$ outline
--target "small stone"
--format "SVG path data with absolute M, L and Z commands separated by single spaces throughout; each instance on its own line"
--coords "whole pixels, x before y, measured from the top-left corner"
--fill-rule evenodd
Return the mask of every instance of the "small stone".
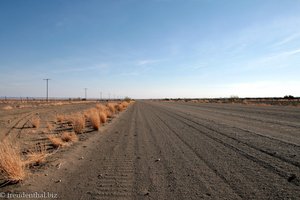
M 59 162 L 56 166 L 59 170 L 62 164 L 60 163 Z
M 160 160 L 160 158 L 159 158 L 155 160 L 155 162 L 159 162 Z
M 59 180 L 55 181 L 55 183 L 59 183 L 63 181 L 62 180 Z
M 48 176 L 48 174 L 45 174 L 45 176 Z
M 290 182 L 297 178 L 295 174 L 291 174 L 288 179 L 288 182 Z
M 97 176 L 99 180 L 100 179 L 104 177 L 102 176 L 104 175 L 100 174 Z
M 145 196 L 149 196 L 150 194 L 151 193 L 147 191 L 144 195 Z

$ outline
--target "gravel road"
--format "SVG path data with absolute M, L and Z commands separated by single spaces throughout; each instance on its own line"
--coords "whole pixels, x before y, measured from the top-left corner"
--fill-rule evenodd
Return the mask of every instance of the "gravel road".
M 300 199 L 300 109 L 291 107 L 262 106 L 223 104 L 169 103 L 144 101 L 137 101 L 102 131 L 65 153 L 61 159 L 62 165 L 58 170 L 54 166 L 45 177 L 36 177 L 21 187 L 21 191 L 49 191 L 57 193 L 60 198 L 65 199 L 206 199 Z

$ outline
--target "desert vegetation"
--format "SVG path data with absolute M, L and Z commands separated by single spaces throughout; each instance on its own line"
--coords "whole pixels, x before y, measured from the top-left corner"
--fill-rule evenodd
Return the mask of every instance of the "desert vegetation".
M 39 128 L 40 124 L 40 118 L 36 116 L 34 117 L 30 120 L 30 121 L 33 128 Z
M 45 145 L 37 144 L 33 149 L 29 149 L 26 155 L 25 165 L 30 167 L 33 166 L 38 166 L 46 162 L 46 159 L 50 154 L 47 152 L 46 147 Z
M 19 146 L 15 143 L 13 143 L 9 140 L 7 139 L 3 141 L 2 140 L 0 147 L 0 171 L 1 179 L 3 179 L 7 182 L 14 183 L 24 180 L 25 176 L 26 176 L 25 163 L 20 152 Z
M 14 108 L 12 106 L 8 105 L 4 107 L 3 106 L 3 110 L 12 110 Z
M 72 125 L 75 132 L 76 133 L 78 134 L 83 133 L 83 129 L 85 128 L 86 120 L 83 115 L 78 113 L 79 114 L 77 114 L 72 117 L 71 116 L 71 120 L 70 122 Z
M 48 157 L 59 150 L 59 149 L 68 147 L 80 140 L 80 135 L 88 133 L 96 130 L 97 131 L 119 112 L 123 111 L 127 108 L 129 104 L 126 100 L 122 102 L 111 102 L 104 104 L 98 103 L 92 108 L 73 113 L 57 113 L 52 117 L 54 117 L 53 121 L 43 121 L 40 115 L 36 114 L 32 115 L 27 121 L 25 126 L 28 133 L 31 133 L 30 130 L 34 131 L 37 134 L 30 134 L 30 137 L 40 137 L 44 138 L 43 141 L 29 146 L 25 143 L 20 144 L 18 143 L 13 143 L 11 138 L 3 140 L 0 144 L 0 186 L 4 183 L 16 183 L 22 181 L 30 174 L 30 170 L 37 169 L 48 161 Z M 6 108 L 8 110 L 13 108 Z
M 67 143 L 70 142 L 76 142 L 78 141 L 78 137 L 75 132 L 63 132 L 61 135 L 61 139 L 62 141 Z

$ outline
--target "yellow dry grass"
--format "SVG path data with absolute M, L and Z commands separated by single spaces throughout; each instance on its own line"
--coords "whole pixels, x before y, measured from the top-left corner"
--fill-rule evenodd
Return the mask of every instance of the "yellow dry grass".
M 121 112 L 122 110 L 123 112 L 124 108 L 122 104 L 117 104 L 116 107 L 117 111 Z
M 107 108 L 102 104 L 96 104 L 96 107 L 98 111 L 103 111 Z
M 85 127 L 85 119 L 83 115 L 82 114 L 78 114 L 74 116 L 73 119 L 73 128 L 75 132 L 76 133 L 78 134 L 83 132 L 83 131 Z
M 105 111 L 101 111 L 100 113 L 99 111 L 99 116 L 101 124 L 102 123 L 106 123 L 107 119 L 107 115 Z
M 56 120 L 57 122 L 61 122 L 65 120 L 65 115 L 61 114 L 57 114 L 56 116 Z
M 125 101 L 124 101 L 120 103 L 115 106 L 118 111 L 120 112 L 124 110 L 128 107 L 129 103 L 128 103 Z
M 124 101 L 121 103 L 123 106 L 123 107 L 127 108 L 129 104 L 128 102 Z
M 49 132 L 50 131 L 51 132 L 54 128 L 52 124 L 48 122 L 47 122 L 46 126 Z
M 104 111 L 104 112 L 107 117 L 108 118 L 112 118 L 113 117 L 113 113 L 109 110 L 108 109 Z
M 110 112 L 114 114 L 115 112 L 115 108 L 116 104 L 112 103 L 107 103 L 107 105 L 106 105 Z
M 8 105 L 8 106 L 3 107 L 3 110 L 12 110 L 13 108 L 13 107 Z
M 78 140 L 78 136 L 73 132 L 63 132 L 61 135 L 61 140 L 64 142 L 77 142 Z
M 88 119 L 89 119 L 94 130 L 99 130 L 100 126 L 100 120 L 99 115 L 96 109 L 94 111 L 94 109 L 90 111 L 89 114 Z
M 29 153 L 27 155 L 27 160 L 25 161 L 26 165 L 39 165 L 45 162 L 46 161 L 46 157 L 49 156 L 49 153 L 47 153 L 45 145 L 37 145 L 34 150 L 29 151 Z
M 18 145 L 7 140 L 5 140 L 1 142 L 0 147 L 0 176 L 7 181 L 12 182 L 17 182 L 22 181 L 26 177 L 26 173 L 24 161 L 22 159 Z
M 39 128 L 40 124 L 40 118 L 36 116 L 37 117 L 33 117 L 30 121 L 32 125 L 33 128 Z
M 65 144 L 63 140 L 59 137 L 57 135 L 51 134 L 53 135 L 48 135 L 48 139 L 49 139 L 53 146 L 53 147 L 57 148 L 65 146 Z

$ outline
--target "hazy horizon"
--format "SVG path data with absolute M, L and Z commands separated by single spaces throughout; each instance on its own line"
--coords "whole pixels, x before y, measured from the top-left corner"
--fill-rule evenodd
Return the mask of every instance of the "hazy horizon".
M 99 98 L 102 91 L 102 98 L 127 96 L 140 99 L 153 98 L 216 98 L 234 95 L 241 97 L 282 97 L 286 95 L 300 96 L 300 11 L 300 0 L 281 0 L 247 0 L 243 1 L 233 0 L 228 1 L 206 0 L 122 0 L 111 1 L 49 0 L 42 1 L 34 0 L 21 1 L 10 0 L 0 0 L 0 97 L 44 97 L 46 85 L 45 78 L 49 78 L 49 97 L 84 97 L 85 93 L 84 88 L 88 88 L 88 98 Z

